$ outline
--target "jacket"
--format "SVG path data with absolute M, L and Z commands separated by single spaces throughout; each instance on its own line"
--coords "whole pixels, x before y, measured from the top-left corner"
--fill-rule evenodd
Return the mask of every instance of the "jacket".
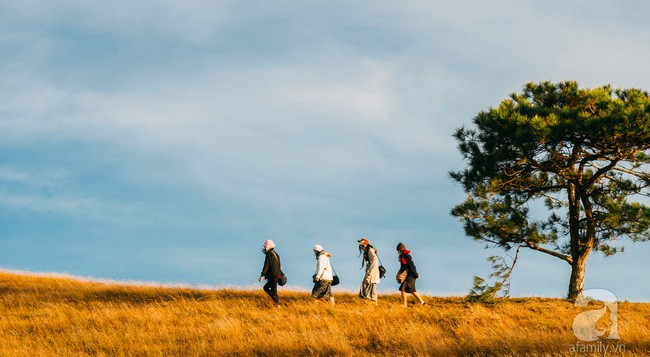
M 282 273 L 281 268 L 280 258 L 273 248 L 267 251 L 266 250 L 266 255 L 263 268 L 261 274 L 264 277 L 268 280 L 272 278 L 276 278 L 280 277 Z
M 375 248 L 370 245 L 368 245 L 364 254 L 364 260 L 367 256 L 367 261 L 365 274 L 364 279 L 364 283 L 375 284 L 379 284 L 380 282 L 379 266 L 377 254 Z
M 315 277 L 319 279 L 324 280 L 333 281 L 333 270 L 330 261 L 329 257 L 330 255 L 322 250 L 317 259 L 317 266 L 316 268 Z
M 411 255 L 408 253 L 403 253 L 400 258 L 400 269 L 397 275 L 401 274 L 403 271 L 407 270 L 407 276 L 410 276 L 416 279 L 420 277 L 413 262 Z

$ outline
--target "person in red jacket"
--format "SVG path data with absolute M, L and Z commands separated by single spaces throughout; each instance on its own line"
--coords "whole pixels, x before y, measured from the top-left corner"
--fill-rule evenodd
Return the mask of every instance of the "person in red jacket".
M 409 250 L 407 250 L 404 244 L 400 242 L 397 247 L 398 258 L 400 262 L 400 269 L 397 274 L 397 281 L 401 284 L 399 288 L 401 295 L 404 308 L 408 306 L 406 293 L 410 293 L 419 300 L 420 305 L 424 305 L 426 303 L 416 291 L 415 282 L 419 275 L 414 264 Z

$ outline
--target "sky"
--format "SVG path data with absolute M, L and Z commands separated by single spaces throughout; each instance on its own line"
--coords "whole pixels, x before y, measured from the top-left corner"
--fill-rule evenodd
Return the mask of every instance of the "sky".
M 274 239 L 291 287 L 309 290 L 316 263 L 311 248 L 318 243 L 330 252 L 343 289 L 356 290 L 363 278 L 356 240 L 366 236 L 377 249 L 389 276 L 379 285 L 379 293 L 398 292 L 393 277 L 399 266 L 394 247 L 401 241 L 410 249 L 419 273 L 418 290 L 443 296 L 467 294 L 474 275 L 487 276 L 491 271 L 487 256 L 504 254 L 465 237 L 461 224 L 448 211 L 465 198 L 461 186 L 450 179 L 448 172 L 465 167 L 452 135 L 456 128 L 470 126 L 475 115 L 522 89 L 526 82 L 576 80 L 582 88 L 603 85 L 650 90 L 648 2 L 642 1 L 435 1 L 336 1 L 324 2 L 284 1 L 1 1 L 0 11 L 0 269 L 62 273 L 91 278 L 221 287 L 261 287 L 257 281 L 264 258 L 260 250 L 265 239 Z M 593 253 L 588 261 L 585 287 L 611 290 L 621 300 L 650 301 L 649 244 L 624 241 L 626 251 L 608 259 Z M 570 266 L 557 258 L 524 249 L 511 280 L 511 296 L 566 296 Z

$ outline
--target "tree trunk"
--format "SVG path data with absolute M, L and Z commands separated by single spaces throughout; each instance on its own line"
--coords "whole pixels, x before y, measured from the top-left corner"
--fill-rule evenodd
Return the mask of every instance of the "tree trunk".
M 569 231 L 572 263 L 570 263 L 572 268 L 568 292 L 568 299 L 573 302 L 582 292 L 584 284 L 584 277 L 586 261 L 588 254 L 584 254 L 582 250 L 579 231 L 579 220 L 580 216 L 579 207 L 579 201 L 577 196 L 575 184 L 569 182 L 568 189 L 569 221 Z
M 592 205 L 588 197 L 584 191 L 581 189 L 570 192 L 570 196 L 574 201 L 576 212 L 575 216 L 571 215 L 575 220 L 570 224 L 575 225 L 573 230 L 577 232 L 577 239 L 574 239 L 575 235 L 571 236 L 572 265 L 572 270 L 569 285 L 568 300 L 574 302 L 579 298 L 583 298 L 584 282 L 585 271 L 587 259 L 593 247 L 596 233 L 596 227 L 594 222 Z M 579 232 L 579 209 L 578 196 L 582 202 L 586 224 L 585 236 L 581 238 Z
M 588 249 L 587 251 L 582 253 L 577 259 L 574 259 L 571 265 L 572 269 L 569 283 L 568 294 L 568 300 L 574 303 L 576 299 L 582 295 L 584 288 L 584 281 L 587 258 L 590 252 Z

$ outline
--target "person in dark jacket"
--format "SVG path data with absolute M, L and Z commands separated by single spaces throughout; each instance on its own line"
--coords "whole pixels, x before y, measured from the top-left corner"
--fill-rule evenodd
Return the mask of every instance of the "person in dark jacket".
M 275 251 L 275 243 L 271 240 L 266 240 L 263 245 L 263 252 L 265 255 L 264 265 L 259 279 L 260 283 L 264 277 L 267 281 L 263 288 L 266 293 L 270 296 L 276 305 L 279 303 L 279 300 L 277 292 L 278 279 L 280 278 L 282 273 L 280 259 L 279 255 Z
M 426 303 L 416 291 L 415 282 L 419 275 L 411 257 L 409 249 L 408 251 L 404 244 L 400 242 L 397 247 L 398 258 L 400 262 L 400 269 L 397 274 L 397 281 L 401 284 L 399 289 L 401 293 L 402 300 L 404 308 L 408 306 L 406 293 L 410 293 L 419 300 L 420 305 L 424 305 Z

